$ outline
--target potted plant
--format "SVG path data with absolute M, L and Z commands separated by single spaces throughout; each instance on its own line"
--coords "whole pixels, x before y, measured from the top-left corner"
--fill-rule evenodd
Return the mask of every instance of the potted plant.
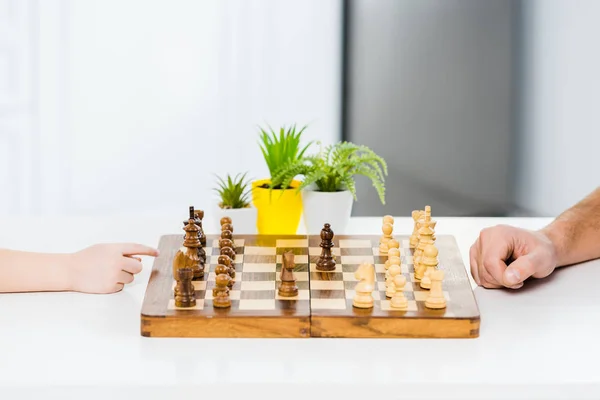
M 224 178 L 217 176 L 217 182 L 214 190 L 217 192 L 219 200 L 216 209 L 216 220 L 219 221 L 222 217 L 229 216 L 232 220 L 235 234 L 256 234 L 257 210 L 251 205 L 250 196 L 251 190 L 250 182 L 245 180 L 247 172 L 242 175 L 238 174 L 234 177 L 228 174 Z
M 296 177 L 300 175 L 304 177 L 303 182 L 295 189 L 302 192 L 304 218 L 308 234 L 318 234 L 325 223 L 329 223 L 336 233 L 344 234 L 351 215 L 353 203 L 357 199 L 355 181 L 355 176 L 360 175 L 365 176 L 370 179 L 379 196 L 380 201 L 385 205 L 385 177 L 388 173 L 386 161 L 366 146 L 357 145 L 350 142 L 340 142 L 320 149 L 319 153 L 291 161 L 281 168 L 273 179 L 274 183 L 284 186 L 288 185 Z
M 302 213 L 302 196 L 296 192 L 302 182 L 292 179 L 287 180 L 284 186 L 280 183 L 273 183 L 272 179 L 283 166 L 293 163 L 303 159 L 304 154 L 311 144 L 310 142 L 305 146 L 301 148 L 301 137 L 306 127 L 296 130 L 296 125 L 287 128 L 281 127 L 278 133 L 270 128 L 268 132 L 261 128 L 259 144 L 270 174 L 270 178 L 257 180 L 252 183 L 252 201 L 257 210 L 257 228 L 259 234 L 296 234 L 299 226 Z

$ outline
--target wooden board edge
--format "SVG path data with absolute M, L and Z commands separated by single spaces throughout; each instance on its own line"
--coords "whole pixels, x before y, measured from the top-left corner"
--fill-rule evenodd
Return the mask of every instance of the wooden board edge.
M 479 338 L 480 320 L 478 316 L 470 318 L 443 319 L 411 318 L 372 318 L 340 317 L 328 317 L 312 316 L 311 321 L 311 337 L 330 338 Z
M 203 318 L 167 317 L 142 315 L 140 328 L 142 337 L 151 337 L 192 338 L 310 338 L 310 317 L 264 317 L 230 318 Z

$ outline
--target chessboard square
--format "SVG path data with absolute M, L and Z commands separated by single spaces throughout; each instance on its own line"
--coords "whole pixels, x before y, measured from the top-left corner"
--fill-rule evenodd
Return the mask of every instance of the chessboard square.
M 343 281 L 343 274 L 340 272 L 324 272 L 318 271 L 316 272 L 312 272 L 310 273 L 310 277 L 309 279 L 312 285 L 312 282 L 321 281 Z
M 320 256 L 322 252 L 322 248 L 318 247 L 309 247 L 309 254 L 311 257 L 314 256 L 318 257 Z M 331 248 L 331 254 L 334 256 L 338 257 L 341 255 L 341 251 L 339 247 L 335 247 Z
M 415 312 L 419 310 L 418 309 L 417 302 L 414 300 L 408 300 L 408 309 L 407 311 Z
M 241 281 L 245 282 L 252 281 L 265 281 L 273 283 L 275 282 L 277 273 L 273 272 L 241 272 Z
M 386 279 L 385 273 L 377 273 L 375 274 L 376 278 L 376 281 L 381 281 L 379 282 L 384 281 L 385 283 Z
M 359 256 L 363 255 L 372 256 L 371 247 L 366 247 L 368 248 L 341 248 L 340 252 L 341 256 Z
M 234 234 L 233 238 L 234 244 L 236 248 L 236 249 L 241 248 L 245 248 L 245 239 L 241 238 L 236 238 Z
M 379 256 L 375 255 L 374 257 L 373 255 L 373 262 L 376 264 L 385 264 L 385 263 L 389 258 L 389 256 Z
M 384 273 L 388 270 L 385 269 L 385 264 L 375 264 L 375 272 L 378 273 Z
M 344 284 L 344 288 L 347 290 L 354 290 L 356 286 L 358 283 L 358 281 L 346 281 L 345 279 Z
M 343 272 L 343 280 L 346 282 L 357 282 L 354 272 Z
M 402 264 L 413 265 L 414 265 L 414 261 L 412 256 L 404 256 L 401 261 L 402 261 Z
M 360 266 L 360 264 L 342 264 L 342 269 L 343 273 L 355 273 L 356 271 Z
M 345 289 L 339 290 L 313 290 L 311 287 L 310 294 L 312 299 L 332 299 L 337 298 L 341 299 L 345 298 Z
M 272 299 L 241 299 L 239 303 L 239 310 L 275 310 L 275 301 L 272 297 Z
M 262 291 L 275 290 L 275 281 L 246 281 L 242 280 L 241 285 L 241 291 Z
M 309 278 L 309 273 L 307 272 L 298 272 L 294 271 L 293 274 L 297 282 L 308 282 Z M 276 279 L 278 282 L 281 281 L 281 277 L 280 273 L 277 273 Z
M 244 250 L 244 255 L 276 255 L 276 248 L 274 247 L 249 246 L 248 246 L 246 246 Z
M 243 254 L 236 254 L 234 261 L 234 264 L 243 264 L 245 261 L 245 255 Z
M 409 274 L 409 269 L 407 265 L 406 264 L 402 264 L 401 267 L 401 273 L 404 274 Z M 408 276 L 407 278 L 409 278 Z
M 429 291 L 427 290 L 422 290 L 420 291 L 414 291 L 414 297 L 416 301 L 426 301 L 426 300 L 429 295 Z
M 344 264 L 360 264 L 358 265 L 365 263 L 375 264 L 374 260 L 372 255 L 360 255 L 356 256 L 341 256 L 341 263 Z
M 317 270 L 316 263 L 311 262 L 310 267 L 310 272 L 313 273 L 321 273 L 325 274 L 340 273 L 340 277 L 343 271 L 342 266 L 341 264 L 337 263 L 336 262 L 335 269 L 336 270 L 328 271 L 321 271 Z M 312 274 L 311 277 L 312 279 Z
M 410 249 L 410 239 L 402 239 L 401 238 L 400 243 L 401 248 L 406 249 Z
M 269 255 L 245 254 L 244 257 L 243 261 L 247 264 L 275 264 L 277 259 L 276 255 Z M 238 261 L 236 257 L 236 262 Z
M 344 282 L 342 281 L 312 281 L 311 280 L 310 285 L 311 290 L 343 290 L 344 288 Z
M 266 263 L 245 263 L 243 268 L 245 273 L 254 272 L 266 272 L 275 273 L 276 271 L 276 264 Z
M 168 309 L 171 310 L 183 311 L 192 310 L 202 310 L 204 307 L 204 300 L 202 299 L 196 299 L 196 305 L 193 307 L 178 307 L 175 305 L 175 301 L 174 299 L 170 299 L 168 305 Z
M 247 299 L 274 299 L 276 295 L 277 291 L 275 289 L 271 290 L 251 290 L 247 291 L 242 289 L 240 299 L 244 300 Z
M 339 242 L 339 247 L 342 248 L 353 248 L 370 249 L 372 246 L 371 240 L 367 239 L 362 240 L 356 239 L 340 239 Z
M 342 310 L 346 309 L 346 300 L 343 298 L 311 298 L 311 309 L 319 310 L 328 309 L 333 309 Z
M 212 282 L 214 282 L 216 279 L 216 273 L 213 271 L 209 273 L 207 281 Z M 205 277 L 206 279 L 206 276 Z
M 308 240 L 306 239 L 280 239 L 276 240 L 276 247 L 279 248 L 307 248 L 308 246 Z
M 385 292 L 387 290 L 386 286 L 386 282 L 384 281 L 378 281 L 380 282 L 375 282 L 377 283 L 377 287 L 379 291 L 381 291 Z
M 302 255 L 295 255 L 294 259 L 294 263 L 297 264 L 308 264 L 309 262 L 309 256 L 306 254 Z M 279 265 L 283 263 L 283 256 L 281 255 L 277 255 L 276 261 Z
M 288 297 L 280 296 L 277 291 L 275 298 L 277 300 L 309 300 L 310 298 L 310 291 L 308 290 L 302 290 L 298 289 L 298 295 L 293 297 Z

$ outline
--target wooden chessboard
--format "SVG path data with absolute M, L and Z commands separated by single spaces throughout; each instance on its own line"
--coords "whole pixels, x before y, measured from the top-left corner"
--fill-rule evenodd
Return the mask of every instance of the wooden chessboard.
M 215 284 L 215 269 L 219 252 L 218 236 L 208 235 L 206 248 L 207 259 L 204 279 L 193 282 L 196 292 L 196 306 L 192 308 L 177 308 L 174 303 L 172 265 L 173 257 L 183 242 L 183 235 L 162 236 L 159 244 L 160 256 L 155 259 L 142 309 L 141 322 L 141 334 L 148 337 L 347 337 L 357 338 L 396 337 L 469 338 L 479 337 L 479 312 L 459 250 L 454 237 L 441 235 L 436 238 L 436 246 L 439 251 L 439 269 L 444 270 L 443 288 L 448 307 L 441 310 L 427 309 L 424 304 L 428 293 L 415 282 L 409 236 L 395 236 L 400 244 L 402 274 L 408 279 L 404 291 L 409 303 L 408 311 L 399 311 L 390 307 L 390 300 L 385 297 L 385 263 L 388 255 L 379 255 L 379 236 L 334 236 L 332 253 L 336 260 L 336 270 L 329 272 L 316 271 L 316 263 L 321 252 L 319 236 L 282 236 L 236 235 L 235 283 L 230 293 L 232 306 L 223 310 L 212 306 L 212 289 Z M 352 307 L 356 280 L 353 273 L 363 261 L 375 265 L 377 289 L 372 293 L 376 304 L 370 310 Z M 294 298 L 280 297 L 277 293 L 282 265 L 282 253 L 292 251 L 295 255 L 295 275 L 300 293 Z

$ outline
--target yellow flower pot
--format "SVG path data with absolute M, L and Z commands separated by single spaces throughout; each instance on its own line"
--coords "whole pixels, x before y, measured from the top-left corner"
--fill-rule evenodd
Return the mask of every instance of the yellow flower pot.
M 252 182 L 252 195 L 253 203 L 257 210 L 257 229 L 259 234 L 268 234 L 293 235 L 297 233 L 302 213 L 302 195 L 296 190 L 302 182 L 295 180 L 290 184 L 291 189 L 279 190 L 275 189 L 271 190 L 260 187 L 271 183 L 269 179 L 265 179 Z

